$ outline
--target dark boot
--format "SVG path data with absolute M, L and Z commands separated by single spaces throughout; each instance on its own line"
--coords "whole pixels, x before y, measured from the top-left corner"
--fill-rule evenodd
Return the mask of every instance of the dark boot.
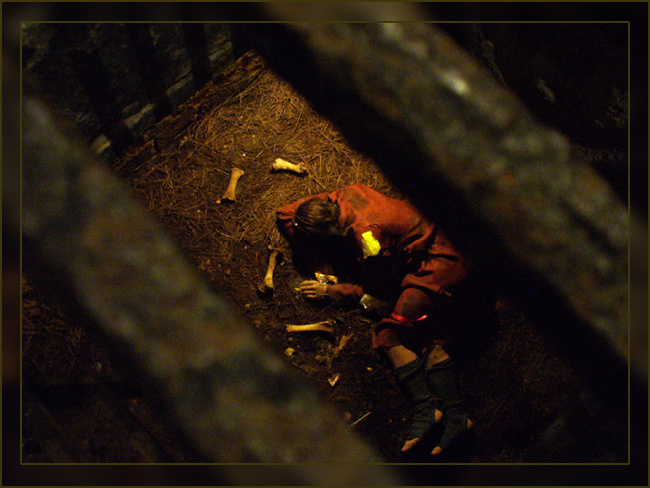
M 468 417 L 461 400 L 458 376 L 455 365 L 451 358 L 439 363 L 427 370 L 427 375 L 432 391 L 441 401 L 441 409 L 443 413 L 443 418 L 445 423 L 443 435 L 437 445 L 444 451 L 457 437 L 468 429 Z
M 435 405 L 435 400 L 430 391 L 424 368 L 424 361 L 419 357 L 411 362 L 394 370 L 396 382 L 402 393 L 413 407 L 413 412 L 411 424 L 406 439 L 422 438 L 427 431 L 434 425 L 436 421 L 435 414 L 436 410 Z

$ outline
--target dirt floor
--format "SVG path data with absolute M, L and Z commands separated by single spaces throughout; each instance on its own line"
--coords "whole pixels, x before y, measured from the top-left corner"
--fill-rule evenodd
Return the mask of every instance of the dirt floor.
M 188 102 L 174 123 L 161 124 L 114 166 L 149 211 L 158 217 L 216 292 L 232 300 L 258 334 L 293 365 L 341 412 L 341 416 L 390 462 L 429 462 L 428 458 L 419 454 L 407 458 L 398 454 L 410 413 L 387 368 L 370 345 L 370 320 L 360 309 L 310 303 L 299 297 L 293 289 L 303 278 L 293 266 L 291 254 L 274 226 L 276 208 L 302 197 L 359 182 L 395 197 L 403 198 L 386 180 L 372 161 L 351 149 L 333 125 L 319 116 L 290 86 L 254 59 L 243 79 L 232 81 L 233 90 L 227 94 L 209 86 Z M 122 373 L 103 347 L 54 308 L 25 280 L 23 308 L 23 376 L 35 388 L 36 400 L 24 409 L 29 434 L 24 438 L 23 460 L 48 462 L 57 456 L 28 424 L 44 417 L 68 433 L 67 446 L 85 462 L 187 462 L 195 460 L 174 433 L 166 431 L 140 392 L 120 388 Z M 546 461 L 578 462 L 593 458 L 594 452 L 575 451 L 573 442 L 554 443 L 551 433 L 560 419 L 583 418 L 584 404 L 581 382 L 538 331 L 537 326 L 497 294 L 485 314 L 463 325 L 462 341 L 456 346 L 464 397 L 475 427 L 464 443 L 440 462 L 508 463 Z M 267 268 L 270 245 L 282 247 L 285 253 L 274 275 L 275 292 L 264 296 L 257 291 Z M 333 337 L 320 333 L 288 334 L 286 324 L 304 324 L 333 318 L 337 321 Z M 276 157 L 308 166 L 307 176 L 270 171 Z M 233 166 L 245 171 L 237 186 L 236 201 L 217 203 L 224 193 Z M 600 434 L 596 430 L 579 438 L 589 440 L 598 453 Z M 67 401 L 54 401 L 53 391 L 64 392 Z M 72 384 L 85 391 L 77 396 L 68 393 Z M 133 442 L 133 432 L 143 432 L 136 447 Z

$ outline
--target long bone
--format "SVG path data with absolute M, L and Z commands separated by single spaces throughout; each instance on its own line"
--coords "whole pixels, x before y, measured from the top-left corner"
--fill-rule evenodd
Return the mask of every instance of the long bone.
M 239 179 L 244 175 L 244 171 L 236 167 L 232 167 L 230 179 L 228 186 L 221 199 L 217 200 L 217 203 L 221 203 L 223 201 L 236 201 L 236 187 Z
M 291 163 L 281 158 L 277 158 L 272 164 L 272 170 L 275 171 L 282 171 L 282 170 L 299 174 L 303 174 L 308 172 L 307 166 L 302 162 L 297 164 Z
M 313 331 L 318 331 L 327 333 L 333 335 L 334 330 L 334 326 L 337 320 L 334 319 L 330 319 L 316 323 L 301 325 L 286 325 L 286 331 L 290 333 L 302 332 Z
M 264 278 L 263 283 L 258 286 L 258 290 L 262 293 L 268 293 L 272 291 L 274 287 L 273 278 L 273 274 L 279 258 L 281 258 L 282 254 L 281 250 L 270 246 L 268 247 L 271 252 L 269 257 L 269 261 L 266 274 Z

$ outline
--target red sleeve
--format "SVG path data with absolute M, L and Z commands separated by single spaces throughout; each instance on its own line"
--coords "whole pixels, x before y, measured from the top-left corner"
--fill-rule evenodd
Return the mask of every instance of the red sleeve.
M 329 284 L 328 293 L 334 300 L 348 299 L 352 300 L 359 301 L 364 294 L 363 288 L 359 285 L 344 283 L 338 284 L 330 285 Z

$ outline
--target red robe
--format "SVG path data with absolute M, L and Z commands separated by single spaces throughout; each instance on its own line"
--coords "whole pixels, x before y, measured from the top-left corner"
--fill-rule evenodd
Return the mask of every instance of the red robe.
M 401 304 L 398 297 L 392 316 L 383 319 L 375 330 L 390 326 L 393 320 L 403 324 L 416 320 L 431 311 L 431 296 L 452 296 L 454 287 L 464 279 L 468 271 L 468 261 L 450 242 L 438 226 L 428 221 L 413 205 L 388 197 L 364 185 L 356 184 L 328 193 L 323 193 L 304 198 L 281 208 L 277 212 L 277 222 L 280 229 L 287 238 L 302 254 L 313 270 L 336 275 L 340 271 L 333 268 L 323 257 L 299 246 L 298 236 L 293 227 L 293 218 L 298 205 L 311 198 L 319 198 L 338 203 L 340 210 L 340 222 L 351 261 L 359 267 L 361 280 L 352 284 L 341 284 L 334 287 L 338 297 L 360 299 L 371 288 L 382 284 L 367 271 L 395 268 L 395 263 L 399 263 L 403 271 L 399 285 L 402 301 L 409 297 L 409 304 Z M 375 243 L 374 251 L 364 252 L 364 240 L 368 243 L 368 238 Z M 404 296 L 405 291 L 413 288 L 422 292 L 411 291 Z M 393 317 L 406 318 L 405 322 Z

